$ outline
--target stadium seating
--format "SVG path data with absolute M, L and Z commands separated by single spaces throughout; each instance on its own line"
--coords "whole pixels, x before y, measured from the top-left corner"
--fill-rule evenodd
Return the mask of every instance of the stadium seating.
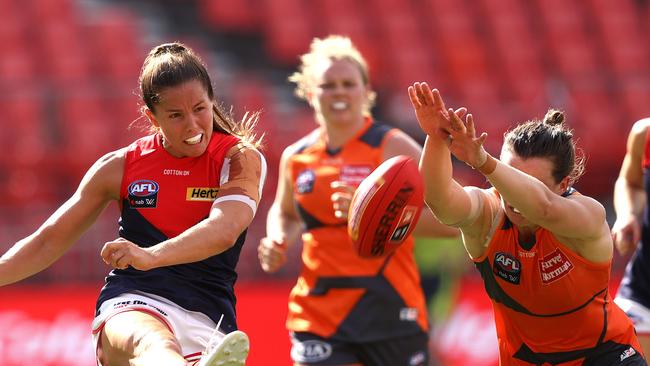
M 7 153 L 0 158 L 0 188 L 5 190 L 7 203 L 17 207 L 27 199 L 52 204 L 71 192 L 55 185 L 41 191 L 29 182 L 48 180 L 76 184 L 88 165 L 106 151 L 122 146 L 142 134 L 147 125 L 138 111 L 137 78 L 146 50 L 159 39 L 182 39 L 214 64 L 212 46 L 227 57 L 235 58 L 241 37 L 230 40 L 228 35 L 242 35 L 260 41 L 259 58 L 246 60 L 246 66 L 260 64 L 258 71 L 242 70 L 238 62 L 227 62 L 212 69 L 219 96 L 234 107 L 235 116 L 240 118 L 245 110 L 262 110 L 260 129 L 265 131 L 270 182 L 264 196 L 273 196 L 277 165 L 282 148 L 315 127 L 310 109 L 290 95 L 291 87 L 285 80 L 314 36 L 341 34 L 350 36 L 369 62 L 373 88 L 380 94 L 376 118 L 395 122 L 407 129 L 415 123 L 404 89 L 414 81 L 423 80 L 442 90 L 450 106 L 467 105 L 476 116 L 479 127 L 491 135 L 487 148 L 497 154 L 501 134 L 515 123 L 542 116 L 550 106 L 566 110 L 569 121 L 589 158 L 589 177 L 580 183 L 588 193 L 609 197 L 624 148 L 625 135 L 634 121 L 650 115 L 650 44 L 644 36 L 650 28 L 650 8 L 632 0 L 535 0 L 528 2 L 513 0 L 316 0 L 309 2 L 298 0 L 189 1 L 145 1 L 137 2 L 61 0 L 0 0 L 0 11 L 5 15 L 0 26 L 0 39 L 5 51 L 0 59 L 0 104 L 2 131 L 0 142 Z M 151 28 L 139 9 L 145 3 L 155 9 L 195 6 L 196 26 L 185 34 L 160 34 L 166 27 Z
M 226 1 L 198 0 L 199 15 L 201 20 L 211 27 L 222 31 L 226 31 L 238 33 L 246 33 L 259 32 L 259 24 L 260 12 L 255 9 L 255 4 L 253 0 Z
M 269 56 L 279 62 L 287 64 L 296 64 L 298 60 L 297 56 L 306 51 L 314 33 L 314 29 L 312 25 L 310 10 L 305 2 L 298 0 L 260 0 L 261 21 L 266 43 L 266 50 Z

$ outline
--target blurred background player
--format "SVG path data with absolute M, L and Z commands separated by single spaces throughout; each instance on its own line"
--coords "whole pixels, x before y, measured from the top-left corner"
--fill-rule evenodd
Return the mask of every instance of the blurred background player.
M 0 258 L 0 286 L 16 282 L 42 271 L 64 254 L 90 226 L 112 200 L 120 205 L 119 238 L 106 243 L 101 250 L 102 259 L 114 268 L 108 276 L 99 296 L 93 328 L 98 364 L 103 365 L 200 365 L 243 365 L 249 349 L 247 334 L 236 330 L 234 284 L 237 277 L 235 270 L 247 228 L 256 212 L 265 175 L 265 160 L 255 147 L 257 143 L 252 128 L 256 121 L 256 115 L 237 123 L 217 105 L 209 75 L 200 58 L 182 43 L 170 43 L 154 47 L 146 58 L 139 78 L 143 103 L 142 112 L 151 123 L 152 134 L 137 140 L 127 147 L 106 154 L 89 169 L 75 193 L 34 233 L 19 241 Z
M 482 148 L 488 134 L 480 133 L 478 138 L 472 116 L 465 109 L 447 110 L 437 89 L 431 90 L 426 83 L 416 83 L 408 90 L 419 124 L 427 137 L 420 165 L 425 181 L 425 202 L 440 220 L 461 229 L 466 250 L 480 272 L 493 305 L 500 353 L 500 364 L 625 365 L 646 365 L 631 321 L 612 300 L 608 290 L 613 250 L 613 243 L 603 207 L 598 201 L 577 192 L 572 186 L 584 171 L 584 161 L 576 152 L 572 133 L 564 124 L 564 113 L 550 109 L 543 120 L 532 120 L 518 125 L 506 133 L 499 161 Z M 462 186 L 453 179 L 451 154 L 484 175 L 494 187 L 489 189 Z M 573 329 L 567 333 L 567 324 Z
M 366 61 L 347 37 L 330 36 L 324 39 L 314 38 L 308 53 L 302 55 L 300 69 L 288 79 L 296 84 L 295 95 L 306 100 L 313 109 L 318 128 L 297 142 L 286 148 L 281 159 L 277 194 L 267 219 L 267 236 L 261 240 L 259 248 L 260 263 L 266 272 L 275 272 L 286 262 L 287 247 L 302 240 L 302 271 L 290 295 L 287 324 L 293 343 L 291 355 L 295 365 L 428 365 L 427 312 L 413 253 L 413 241 L 410 237 L 392 256 L 369 259 L 359 257 L 354 250 L 346 228 L 348 207 L 355 187 L 382 162 L 391 157 L 402 154 L 418 159 L 421 149 L 418 144 L 400 130 L 375 122 L 369 112 L 376 98 L 370 84 Z M 421 231 L 444 236 L 456 236 L 458 231 L 438 223 L 429 213 L 422 218 L 418 227 Z
M 650 245 L 648 241 L 650 237 L 650 215 L 647 204 L 649 181 L 648 169 L 650 162 L 650 144 L 648 144 L 650 119 L 642 119 L 635 123 L 629 133 L 627 144 L 627 149 L 615 187 L 614 196 L 614 206 L 616 213 L 616 220 L 612 228 L 612 237 L 619 252 L 623 257 L 633 253 L 629 261 L 618 291 L 615 301 L 628 315 L 634 323 L 640 343 L 646 353 L 650 348 Z

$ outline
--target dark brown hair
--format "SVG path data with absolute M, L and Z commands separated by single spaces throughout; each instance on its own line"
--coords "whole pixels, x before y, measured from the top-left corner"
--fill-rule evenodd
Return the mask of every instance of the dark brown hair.
M 244 141 L 256 146 L 260 144 L 262 138 L 257 138 L 253 131 L 259 116 L 259 112 L 246 113 L 241 122 L 236 122 L 233 118 L 231 112 L 224 111 L 215 99 L 211 79 L 203 62 L 190 48 L 181 43 L 176 42 L 158 45 L 151 50 L 145 60 L 140 73 L 139 81 L 142 100 L 147 108 L 153 112 L 160 101 L 159 96 L 164 89 L 177 86 L 189 81 L 197 80 L 203 85 L 213 103 L 213 121 L 215 130 L 239 137 Z
M 572 132 L 565 124 L 565 114 L 557 109 L 549 109 L 543 120 L 531 120 L 517 126 L 504 134 L 504 146 L 522 158 L 548 158 L 553 164 L 552 175 L 556 183 L 569 176 L 569 184 L 574 184 L 584 172 L 585 160 L 581 150 L 576 147 Z

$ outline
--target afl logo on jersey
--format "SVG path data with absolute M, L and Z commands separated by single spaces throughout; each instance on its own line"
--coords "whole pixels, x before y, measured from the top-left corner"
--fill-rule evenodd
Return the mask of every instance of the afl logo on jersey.
M 314 187 L 315 178 L 316 178 L 315 174 L 313 170 L 308 169 L 301 171 L 296 180 L 296 186 L 298 193 L 303 194 L 312 192 Z
M 157 194 L 159 190 L 159 185 L 155 181 L 147 180 L 139 180 L 131 183 L 128 187 L 128 197 L 131 208 L 155 208 L 157 203 Z
M 511 283 L 516 284 L 520 284 L 521 269 L 521 265 L 520 261 L 510 254 L 502 252 L 497 252 L 495 255 L 493 265 L 493 273 L 497 276 Z

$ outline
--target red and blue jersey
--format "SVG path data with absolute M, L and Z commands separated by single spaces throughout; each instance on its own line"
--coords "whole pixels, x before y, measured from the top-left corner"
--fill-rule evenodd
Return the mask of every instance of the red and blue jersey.
M 650 142 L 650 127 L 646 133 L 646 137 L 642 161 L 642 166 L 644 186 L 646 194 L 646 202 L 642 219 L 641 241 L 626 268 L 625 273 L 620 285 L 617 296 L 629 299 L 650 309 Z
M 177 158 L 168 153 L 163 147 L 160 135 L 156 134 L 139 139 L 127 147 L 123 177 L 120 191 L 121 207 L 121 216 L 119 220 L 119 236 L 124 238 L 142 247 L 149 247 L 176 236 L 208 217 L 229 168 L 226 156 L 227 151 L 240 141 L 237 137 L 214 132 L 205 153 L 198 157 Z M 204 313 L 217 323 L 224 313 L 221 327 L 226 332 L 236 329 L 234 284 L 237 278 L 235 269 L 245 237 L 245 231 L 238 239 L 234 246 L 224 252 L 199 262 L 156 268 L 144 272 L 133 268 L 111 270 L 97 302 L 98 308 L 103 301 L 125 292 L 140 291 L 161 296 L 188 310 Z

